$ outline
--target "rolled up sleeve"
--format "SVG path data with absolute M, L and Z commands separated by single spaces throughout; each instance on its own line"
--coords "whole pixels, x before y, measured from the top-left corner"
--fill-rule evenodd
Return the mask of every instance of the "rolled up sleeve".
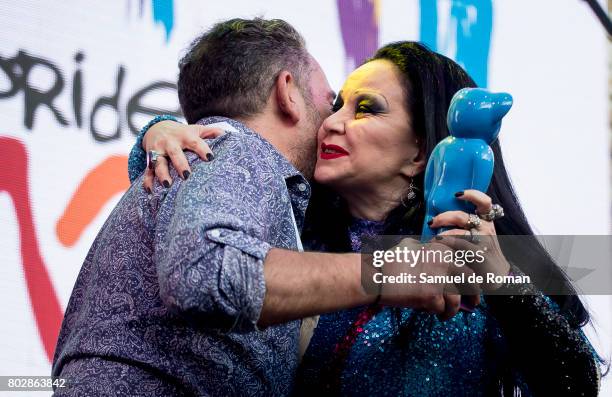
M 220 158 L 211 163 L 198 163 L 188 181 L 179 182 L 183 185 L 177 188 L 175 203 L 166 211 L 172 211 L 167 230 L 157 239 L 155 257 L 160 285 L 160 294 L 163 301 L 170 310 L 203 327 L 214 327 L 225 331 L 246 332 L 257 329 L 256 325 L 262 309 L 265 293 L 263 265 L 266 256 L 271 247 L 265 240 L 266 231 L 274 221 L 268 208 L 275 208 L 267 201 L 279 196 L 283 193 L 274 194 L 273 189 L 280 189 L 281 185 L 266 177 L 254 165 L 226 164 Z M 262 196 L 262 188 L 268 192 Z M 247 162 L 252 160 L 241 158 Z

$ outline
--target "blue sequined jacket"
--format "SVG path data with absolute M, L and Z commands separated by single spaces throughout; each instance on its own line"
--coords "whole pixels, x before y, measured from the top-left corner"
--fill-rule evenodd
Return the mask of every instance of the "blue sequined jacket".
M 504 386 L 520 390 L 522 396 L 558 395 L 596 395 L 599 385 L 598 358 L 580 329 L 573 329 L 565 318 L 559 314 L 557 305 L 546 296 L 531 290 L 518 297 L 496 296 L 482 297 L 482 304 L 472 312 L 461 311 L 450 320 L 442 322 L 435 315 L 410 309 L 361 307 L 321 316 L 310 344 L 301 364 L 296 391 L 298 395 L 456 396 L 484 396 L 501 395 Z M 380 222 L 352 219 L 348 231 L 351 249 L 356 252 L 360 250 L 362 237 L 381 234 L 384 225 Z M 338 360 L 339 353 L 350 337 L 350 352 L 344 357 Z M 324 248 L 318 241 L 309 241 L 310 248 Z M 371 317 L 363 324 L 358 321 L 368 311 Z M 528 344 L 525 338 L 533 338 Z

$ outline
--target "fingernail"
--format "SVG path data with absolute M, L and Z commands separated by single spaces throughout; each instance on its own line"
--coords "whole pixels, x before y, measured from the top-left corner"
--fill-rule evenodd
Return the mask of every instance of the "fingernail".
M 464 195 L 464 191 L 460 191 L 455 193 L 455 197 L 460 197 Z
M 145 187 L 145 191 L 149 194 L 152 194 L 152 192 L 150 188 L 149 187 Z
M 427 223 L 430 227 L 433 223 L 433 219 L 432 219 L 428 221 Z
M 190 172 L 187 170 L 186 169 L 183 173 L 183 177 L 186 181 L 187 179 L 190 175 Z
M 442 236 L 436 235 L 435 238 L 437 240 L 441 240 L 444 238 Z
M 207 161 L 212 161 L 214 159 L 214 155 L 211 153 L 207 153 L 206 157 Z
M 169 181 L 165 180 L 163 181 L 163 185 L 165 188 L 169 188 L 170 186 L 170 185 Z

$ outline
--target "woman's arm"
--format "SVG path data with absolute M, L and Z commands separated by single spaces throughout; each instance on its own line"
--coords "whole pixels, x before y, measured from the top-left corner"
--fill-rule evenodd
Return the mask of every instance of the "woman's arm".
M 508 342 L 513 367 L 519 369 L 526 380 L 531 392 L 537 396 L 543 395 L 560 396 L 596 396 L 599 388 L 599 373 L 598 358 L 579 327 L 572 327 L 569 321 L 560 312 L 556 304 L 530 283 L 524 284 L 490 284 L 482 283 L 483 291 L 498 291 L 484 297 L 490 314 L 497 319 Z M 524 275 L 519 269 L 509 263 L 504 256 L 496 236 L 496 232 L 492 222 L 482 220 L 478 230 L 478 241 L 459 238 L 455 236 L 469 235 L 468 228 L 469 214 L 458 211 L 447 211 L 432 218 L 431 228 L 457 226 L 461 228 L 446 231 L 436 236 L 439 242 L 454 249 L 476 252 L 480 250 L 486 251 L 483 262 L 470 264 L 475 272 L 486 279 L 488 274 L 501 275 L 508 275 L 509 271 L 519 275 Z M 477 213 L 482 214 L 489 212 L 492 207 L 491 197 L 474 189 L 456 193 L 458 199 L 468 201 L 475 205 Z
M 581 329 L 572 327 L 566 317 L 560 313 L 556 304 L 541 293 L 532 283 L 526 284 L 505 284 L 497 291 L 501 294 L 486 296 L 485 300 L 489 311 L 498 321 L 507 340 L 513 364 L 524 376 L 533 395 L 576 396 L 597 396 L 600 385 L 600 370 L 597 356 Z M 525 275 L 513 264 L 511 269 L 512 275 Z

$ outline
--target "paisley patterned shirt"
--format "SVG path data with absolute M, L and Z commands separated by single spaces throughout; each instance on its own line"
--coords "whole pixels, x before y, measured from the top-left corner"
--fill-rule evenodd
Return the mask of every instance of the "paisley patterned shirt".
M 172 169 L 173 184 L 167 189 L 157 183 L 151 196 L 143 190 L 140 178 L 135 181 L 113 211 L 95 240 L 80 271 L 63 322 L 53 364 L 53 375 L 67 377 L 74 385 L 74 395 L 116 394 L 117 387 L 123 387 L 126 395 L 286 395 L 291 391 L 298 361 L 299 321 L 261 329 L 256 326 L 262 307 L 265 291 L 262 262 L 271 246 L 296 250 L 297 242 L 292 210 L 299 230 L 302 226 L 310 194 L 309 183 L 273 146 L 252 130 L 231 119 L 214 117 L 201 120 L 202 124 L 225 122 L 226 134 L 208 143 L 216 155 L 212 162 L 201 161 L 194 153 L 187 153 L 193 174 L 184 182 Z

